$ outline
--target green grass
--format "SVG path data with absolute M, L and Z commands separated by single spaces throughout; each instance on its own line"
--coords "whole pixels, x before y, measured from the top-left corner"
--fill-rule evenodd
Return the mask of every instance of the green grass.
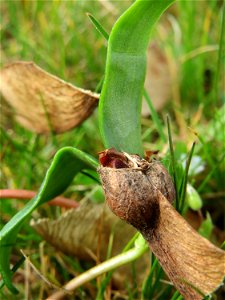
M 165 164 L 171 171 L 172 165 L 168 147 L 168 137 L 166 143 L 162 137 L 167 135 L 166 116 L 169 112 L 171 118 L 171 130 L 174 146 L 175 170 L 179 179 L 185 174 L 182 166 L 190 152 L 193 141 L 197 141 L 192 159 L 199 157 L 200 164 L 189 170 L 188 182 L 194 186 L 203 201 L 201 212 L 204 216 L 209 212 L 217 234 L 211 234 L 210 239 L 218 245 L 222 244 L 224 236 L 224 176 L 225 172 L 224 147 L 224 92 L 222 86 L 223 73 L 222 8 L 219 1 L 179 1 L 177 5 L 170 10 L 172 16 L 168 20 L 164 15 L 163 20 L 167 25 L 166 35 L 161 26 L 157 26 L 152 37 L 157 40 L 165 51 L 170 65 L 170 71 L 176 83 L 170 101 L 158 115 L 142 119 L 142 132 L 143 142 L 146 149 L 155 150 L 160 149 Z M 80 87 L 95 90 L 104 75 L 107 43 L 91 23 L 86 15 L 87 11 L 97 18 L 109 33 L 115 20 L 129 5 L 132 1 L 114 1 L 104 4 L 99 1 L 8 1 L 1 2 L 1 66 L 16 60 L 32 60 L 46 70 Z M 16 123 L 3 104 L 1 123 L 1 188 L 38 190 L 51 160 L 58 149 L 65 146 L 74 146 L 97 157 L 97 153 L 103 149 L 97 122 L 97 112 L 80 126 L 66 133 L 58 135 L 37 135 L 26 130 Z M 58 253 L 33 230 L 28 226 L 28 220 L 27 225 L 23 227 L 13 253 L 13 263 L 17 262 L 20 255 L 19 248 L 31 253 L 30 259 L 39 271 L 43 268 L 43 258 L 47 256 L 47 279 L 56 284 L 62 285 L 79 273 L 89 269 L 92 264 Z M 171 286 L 164 283 L 165 276 L 154 258 L 151 258 L 152 266 L 151 270 L 144 270 L 146 277 L 142 285 L 135 288 L 135 271 L 133 271 L 133 281 L 126 283 L 126 289 L 117 291 L 121 298 L 140 299 L 142 294 L 145 299 L 181 299 Z M 40 299 L 40 294 L 44 297 L 51 294 L 51 289 L 40 280 L 33 279 L 25 288 L 25 276 L 28 266 L 22 265 L 14 280 L 20 292 L 19 296 L 12 296 L 5 288 L 1 291 L 3 299 L 22 299 L 28 290 L 33 299 Z M 76 291 L 76 299 L 95 299 L 96 294 L 102 300 L 105 289 L 109 293 L 111 287 L 105 278 L 98 282 L 94 280 L 88 285 Z M 81 199 L 97 185 L 83 175 L 75 177 L 69 189 L 65 192 L 65 196 L 78 200 Z M 18 211 L 24 206 L 24 201 L 13 200 L 1 200 L 1 221 L 3 226 Z M 58 208 L 45 205 L 35 213 L 42 217 L 56 218 L 62 211 Z M 204 167 L 202 171 L 198 173 L 198 166 Z M 217 299 L 222 299 L 221 292 Z M 118 299 L 114 294 L 111 299 Z

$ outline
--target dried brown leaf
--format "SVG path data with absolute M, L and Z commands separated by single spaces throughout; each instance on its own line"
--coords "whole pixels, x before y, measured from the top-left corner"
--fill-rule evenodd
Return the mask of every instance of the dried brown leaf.
M 31 226 L 46 240 L 57 249 L 65 253 L 75 256 L 80 259 L 87 260 L 95 260 L 98 255 L 97 261 L 103 261 L 106 259 L 109 245 L 109 237 L 112 232 L 114 235 L 112 251 L 111 257 L 120 253 L 123 248 L 136 232 L 136 230 L 115 216 L 105 204 L 96 204 L 89 201 L 85 201 L 76 209 L 72 209 L 64 214 L 56 220 L 44 219 L 40 219 L 37 221 L 31 220 Z M 123 266 L 114 272 L 113 276 L 114 284 L 120 288 L 124 288 L 124 279 L 129 280 L 132 276 L 132 272 L 130 266 Z M 148 253 L 138 261 L 137 279 L 140 283 L 143 281 L 145 274 L 144 270 L 149 267 Z
M 21 62 L 23 61 L 10 64 L 4 67 L 0 72 L 0 90 L 6 100 L 13 108 L 16 114 L 16 118 L 21 125 L 30 130 L 39 133 L 54 132 L 58 133 L 63 132 L 75 127 L 81 123 L 91 115 L 98 102 L 99 95 L 76 87 L 43 70 L 32 62 Z
M 113 246 L 113 253 L 119 253 L 136 231 L 136 230 L 132 228 L 112 214 L 108 207 L 104 204 L 95 204 L 89 201 L 84 201 L 77 209 L 70 210 L 61 216 L 56 220 L 44 219 L 40 219 L 36 222 L 33 220 L 31 224 L 37 231 L 40 234 L 49 242 L 58 249 L 64 252 L 75 256 L 81 259 L 89 260 L 92 259 L 89 253 L 97 254 L 99 246 L 99 242 L 101 240 L 100 259 L 104 260 L 106 256 L 110 233 L 113 231 L 115 235 Z M 123 241 L 121 244 L 121 237 L 121 236 Z
M 164 196 L 158 191 L 158 196 L 161 212 L 159 227 L 154 232 L 148 242 L 151 249 L 156 256 L 171 280 L 182 295 L 188 300 L 194 299 L 199 300 L 203 298 L 202 294 L 206 295 L 210 294 L 223 284 L 223 281 L 225 277 L 225 252 L 215 246 L 209 241 L 198 234 L 170 204 Z
M 170 98 L 171 92 L 171 81 L 169 68 L 165 53 L 162 51 L 156 43 L 152 43 L 148 49 L 147 58 L 147 70 L 145 82 L 145 88 L 152 101 L 153 105 L 156 110 L 161 110 Z M 149 115 L 149 109 L 147 103 L 143 101 L 142 115 Z

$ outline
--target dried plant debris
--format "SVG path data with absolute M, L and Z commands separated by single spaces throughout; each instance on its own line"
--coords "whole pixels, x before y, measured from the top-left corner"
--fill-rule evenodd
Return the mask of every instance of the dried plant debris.
M 41 219 L 37 221 L 31 220 L 31 226 L 47 241 L 52 245 L 63 252 L 74 256 L 80 259 L 88 261 L 92 260 L 103 261 L 106 259 L 109 245 L 109 240 L 110 234 L 113 234 L 113 243 L 111 256 L 118 255 L 123 249 L 127 243 L 133 236 L 136 232 L 136 230 L 115 216 L 105 204 L 97 204 L 87 200 L 81 202 L 81 204 L 77 209 L 73 209 L 60 216 L 57 220 Z M 130 266 L 122 266 L 118 271 L 114 271 L 113 280 L 115 285 L 120 288 L 125 288 L 123 281 L 126 279 L 132 278 L 132 271 Z M 145 272 L 141 272 L 147 268 L 149 264 L 148 254 L 140 259 L 137 266 L 138 270 L 138 281 L 140 284 L 144 280 Z
M 158 259 L 161 265 L 174 285 L 186 300 L 200 300 L 206 295 L 210 294 L 222 284 L 225 276 L 225 252 L 215 246 L 206 239 L 199 235 L 171 205 L 171 199 L 175 198 L 175 193 L 172 181 L 166 169 L 157 161 L 147 161 L 136 155 L 130 155 L 124 152 L 116 155 L 115 150 L 110 149 L 100 153 L 100 160 L 101 166 L 98 170 L 100 175 L 107 202 L 112 211 L 119 217 L 135 227 L 142 233 L 148 243 L 150 248 Z
M 99 95 L 90 91 L 78 88 L 45 71 L 32 62 L 26 62 L 20 61 L 6 65 L 0 72 L 0 90 L 6 101 L 13 109 L 17 120 L 21 125 L 30 130 L 39 133 L 45 133 L 52 132 L 59 133 L 67 131 L 79 125 L 90 116 L 95 108 L 98 104 Z M 165 55 L 156 43 L 152 43 L 148 50 L 148 56 L 147 71 L 145 83 L 145 87 L 151 99 L 156 110 L 161 110 L 169 98 L 171 93 L 171 83 L 167 61 Z M 147 104 L 143 101 L 142 115 L 149 115 L 149 109 Z
M 147 54 L 147 66 L 145 82 L 145 88 L 147 92 L 150 97 L 154 107 L 158 111 L 163 109 L 163 108 L 170 98 L 171 94 L 171 88 L 172 82 L 168 62 L 165 54 L 163 50 L 161 50 L 157 43 L 153 42 L 149 46 Z M 142 111 L 142 115 L 145 116 L 149 115 L 150 112 L 147 103 L 143 100 Z
M 99 95 L 89 91 L 78 88 L 48 73 L 36 65 L 32 62 L 21 62 L 23 61 L 10 64 L 4 67 L 0 72 L 0 90 L 6 101 L 11 105 L 15 112 L 16 118 L 21 125 L 30 130 L 39 133 L 46 133 L 51 132 L 60 133 L 76 127 L 91 115 L 98 103 Z
M 64 252 L 75 256 L 81 259 L 87 260 L 91 259 L 90 253 L 97 254 L 99 245 L 99 239 L 101 239 L 101 245 L 100 258 L 104 260 L 107 253 L 107 249 L 110 233 L 114 232 L 115 236 L 114 238 L 115 242 L 113 248 L 113 253 L 120 252 L 135 232 L 135 229 L 130 230 L 126 223 L 121 222 L 108 208 L 105 204 L 96 204 L 89 201 L 83 201 L 79 207 L 73 210 L 70 210 L 61 216 L 56 220 L 44 219 L 40 219 L 36 222 L 32 221 L 31 225 L 49 242 L 58 249 Z M 119 232 L 126 237 L 124 240 L 122 246 L 120 239 L 115 239 Z

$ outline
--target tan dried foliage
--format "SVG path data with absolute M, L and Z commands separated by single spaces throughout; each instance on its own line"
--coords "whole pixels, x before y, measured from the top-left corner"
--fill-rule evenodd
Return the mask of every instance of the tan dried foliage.
M 52 131 L 58 133 L 66 131 L 75 127 L 81 123 L 91 115 L 98 102 L 98 94 L 76 87 L 48 73 L 36 65 L 32 62 L 21 62 L 23 61 L 10 64 L 4 67 L 0 72 L 0 90 L 7 102 L 11 105 L 15 112 L 16 118 L 21 125 L 30 130 L 39 133 L 46 133 Z
M 194 299 L 199 300 L 203 299 L 205 294 L 206 295 L 210 294 L 223 284 L 223 281 L 225 277 L 225 252 L 212 244 L 212 243 L 198 234 L 171 205 L 163 195 L 158 190 L 158 196 L 161 214 L 159 225 L 157 229 L 148 241 L 150 248 L 156 256 L 167 274 L 175 286 L 184 297 L 184 299 L 190 300 Z
M 56 220 L 44 219 L 40 219 L 37 221 L 31 220 L 31 226 L 47 241 L 56 248 L 61 251 L 87 261 L 94 260 L 98 262 L 106 260 L 109 244 L 109 240 L 110 234 L 113 234 L 113 243 L 111 256 L 118 255 L 123 249 L 127 243 L 133 236 L 136 232 L 136 230 L 115 216 L 105 204 L 96 204 L 86 200 L 81 202 L 80 206 L 65 213 Z M 125 287 L 123 283 L 125 279 L 132 278 L 132 272 L 130 266 L 124 266 L 113 272 L 113 277 L 114 283 L 118 287 L 122 289 Z M 143 282 L 145 274 L 144 270 L 149 267 L 148 253 L 147 255 L 138 260 L 138 282 Z
M 0 90 L 6 101 L 13 109 L 17 120 L 21 125 L 30 130 L 39 133 L 45 133 L 52 132 L 59 133 L 67 131 L 79 125 L 90 116 L 95 108 L 98 104 L 99 95 L 90 91 L 79 88 L 45 71 L 32 62 L 26 62 L 20 61 L 6 65 L 0 72 Z M 147 71 L 145 83 L 145 87 L 151 99 L 156 110 L 161 110 L 169 99 L 171 92 L 171 83 L 167 61 L 164 53 L 154 42 L 149 46 L 148 54 Z M 149 115 L 149 110 L 147 103 L 143 101 L 142 115 Z
M 171 95 L 171 88 L 172 82 L 169 67 L 166 56 L 164 52 L 157 44 L 153 42 L 148 48 L 147 57 L 147 69 L 145 81 L 145 88 L 147 92 L 150 97 L 154 107 L 157 111 L 161 110 L 169 100 Z M 144 100 L 142 107 L 142 115 L 147 116 L 150 112 L 147 104 Z

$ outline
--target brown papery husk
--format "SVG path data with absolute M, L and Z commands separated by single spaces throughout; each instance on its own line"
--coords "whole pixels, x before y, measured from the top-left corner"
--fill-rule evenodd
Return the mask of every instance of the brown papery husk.
M 6 65 L 0 72 L 0 91 L 8 104 L 13 108 L 17 121 L 24 127 L 36 133 L 61 133 L 69 130 L 79 125 L 91 115 L 98 104 L 99 95 L 90 91 L 79 88 L 47 72 L 32 62 L 19 61 Z
M 185 220 L 170 204 L 164 196 L 158 191 L 159 206 L 160 212 L 160 220 L 157 229 L 153 230 L 150 234 L 145 237 L 148 242 L 149 246 L 158 259 L 161 265 L 175 286 L 184 297 L 186 299 L 201 299 L 206 295 L 210 294 L 218 288 L 223 282 L 225 274 L 225 252 L 214 245 L 206 239 L 199 235 Z
M 100 175 L 107 202 L 112 211 L 119 217 L 137 228 L 148 242 L 150 248 L 158 259 L 161 265 L 174 285 L 186 300 L 201 299 L 206 295 L 210 294 L 222 284 L 225 274 L 225 252 L 215 246 L 196 232 L 173 207 L 168 200 L 164 191 L 172 191 L 168 195 L 173 196 L 174 190 L 172 181 L 168 173 L 164 173 L 163 177 L 151 171 L 151 176 L 147 175 L 146 171 L 129 168 L 119 169 L 100 167 L 98 170 Z M 172 187 L 161 188 L 166 184 L 172 184 Z

